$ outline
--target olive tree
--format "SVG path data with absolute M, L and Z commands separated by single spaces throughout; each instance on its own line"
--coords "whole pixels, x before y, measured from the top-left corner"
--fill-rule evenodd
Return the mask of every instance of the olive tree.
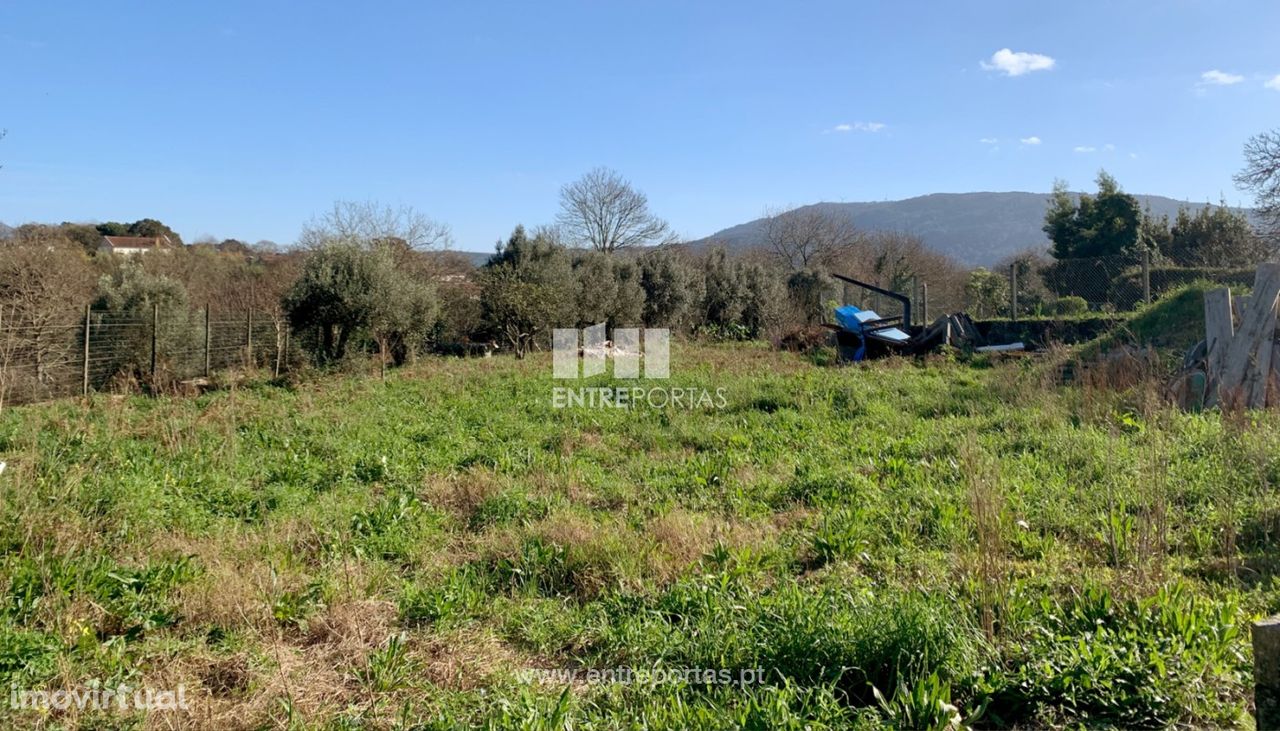
M 690 324 L 703 297 L 704 280 L 691 258 L 681 255 L 668 247 L 660 247 L 647 252 L 639 258 L 640 280 L 644 293 L 643 323 L 648 327 L 679 328 Z
M 519 358 L 538 347 L 552 327 L 568 327 L 577 323 L 577 304 L 575 296 L 575 278 L 570 255 L 565 248 L 541 236 L 529 237 L 522 226 L 517 226 L 509 238 L 479 273 L 482 316 L 485 323 L 496 335 L 507 342 Z
M 598 323 L 607 323 L 610 328 L 640 324 L 642 320 L 645 301 L 645 292 L 642 286 L 640 269 L 633 260 L 612 257 L 595 251 L 589 251 L 578 257 L 574 263 L 577 312 L 577 321 L 580 326 L 587 326 Z
M 305 225 L 298 242 L 309 251 L 299 276 L 281 302 L 291 325 L 319 363 L 331 363 L 346 357 L 353 346 L 375 345 L 382 363 L 403 364 L 421 350 L 434 327 L 438 305 L 430 263 L 424 252 L 449 246 L 449 228 L 407 207 L 387 207 L 375 203 L 337 202 L 329 212 Z
M 417 277 L 397 265 L 395 250 L 381 243 L 366 247 L 347 241 L 334 241 L 320 246 L 307 255 L 300 276 L 284 296 L 282 304 L 292 328 L 303 336 L 303 341 L 319 363 L 333 363 L 347 356 L 353 344 L 360 344 L 366 336 L 376 345 L 384 366 L 388 358 L 401 365 L 421 348 L 432 327 L 437 309 L 434 289 L 429 281 Z
M 113 345 L 100 365 L 104 380 L 116 374 L 128 375 L 143 380 L 148 371 L 151 352 L 150 329 L 139 324 L 150 322 L 154 316 L 159 321 L 155 336 L 157 357 L 168 366 L 164 371 L 173 374 L 202 347 L 202 325 L 190 308 L 188 293 L 184 285 L 176 279 L 147 270 L 141 261 L 131 260 L 99 280 L 97 297 L 92 306 L 96 319 L 93 328 L 110 327 Z

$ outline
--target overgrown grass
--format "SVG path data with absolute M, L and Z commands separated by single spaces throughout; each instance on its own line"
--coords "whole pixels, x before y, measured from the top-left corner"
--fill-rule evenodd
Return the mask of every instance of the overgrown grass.
M 259 386 L 186 399 L 98 398 L 0 411 L 0 486 L 1 684 L 24 688 L 79 688 L 94 683 L 187 689 L 191 710 L 152 713 L 0 711 L 14 725 L 395 728 L 800 728 L 1093 725 L 1246 725 L 1251 677 L 1247 621 L 1280 608 L 1275 578 L 1280 518 L 1280 419 L 1269 413 L 1225 425 L 1217 415 L 1173 413 L 1134 394 L 1059 388 L 1037 363 L 889 362 L 839 369 L 752 345 L 676 347 L 668 387 L 725 389 L 725 408 L 552 409 L 550 359 L 431 360 L 379 379 L 334 376 L 291 388 Z M 588 670 L 650 671 L 629 681 Z M 728 679 L 687 673 L 696 669 L 724 671 Z
M 1204 338 L 1204 294 L 1211 290 L 1221 288 L 1223 284 L 1207 281 L 1197 281 L 1172 289 L 1148 305 L 1142 306 L 1121 326 L 1089 343 L 1082 351 L 1084 358 L 1094 357 L 1124 343 L 1129 343 L 1156 348 L 1180 359 L 1185 352 Z M 1233 294 L 1247 293 L 1247 288 L 1233 287 Z

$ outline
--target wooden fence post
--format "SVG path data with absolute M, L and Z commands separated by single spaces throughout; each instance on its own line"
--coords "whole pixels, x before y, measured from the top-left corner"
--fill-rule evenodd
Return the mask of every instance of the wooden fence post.
M 252 312 L 252 307 L 247 311 L 246 328 L 246 368 L 253 368 L 253 338 L 252 327 L 253 323 Z
M 278 378 L 280 374 L 283 354 L 283 343 L 284 339 L 288 335 L 283 335 L 280 331 L 277 318 L 276 350 L 274 372 L 274 377 Z
M 90 305 L 86 305 L 84 317 L 83 348 L 82 391 L 82 396 L 87 396 L 89 392 L 90 378 L 90 339 L 91 317 Z
M 1253 623 L 1251 629 L 1254 664 L 1254 691 L 1256 728 L 1260 731 L 1280 729 L 1280 614 Z
M 921 284 L 921 320 L 923 324 L 928 325 L 930 324 L 929 315 L 929 308 L 928 285 L 926 281 Z

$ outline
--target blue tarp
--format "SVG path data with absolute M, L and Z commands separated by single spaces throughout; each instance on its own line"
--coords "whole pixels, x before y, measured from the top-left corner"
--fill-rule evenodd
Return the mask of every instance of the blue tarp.
M 876 312 L 869 310 L 862 310 L 850 304 L 835 308 L 835 315 L 837 323 L 844 329 L 859 335 L 866 334 L 883 340 L 905 342 L 911 338 L 907 333 L 896 327 L 878 329 L 871 333 L 864 333 L 862 323 L 870 321 L 874 321 L 882 319 Z
M 878 314 L 870 310 L 863 310 L 851 305 L 846 305 L 835 308 L 835 320 L 845 330 L 858 336 L 860 343 L 854 355 L 854 361 L 862 361 L 865 357 L 866 352 L 865 337 L 871 337 L 885 341 L 904 343 L 911 338 L 907 333 L 896 327 L 877 329 L 871 332 L 865 332 L 863 323 L 882 319 Z

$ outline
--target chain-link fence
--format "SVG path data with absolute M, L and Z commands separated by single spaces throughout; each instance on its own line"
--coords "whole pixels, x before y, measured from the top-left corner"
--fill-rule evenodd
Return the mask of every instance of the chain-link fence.
M 914 276 L 885 287 L 879 280 L 865 282 L 908 297 L 913 325 L 928 324 L 941 315 L 964 311 L 975 319 L 1066 318 L 1083 316 L 1093 313 L 1120 313 L 1132 311 L 1169 291 L 1200 280 L 1230 286 L 1250 286 L 1253 281 L 1255 268 L 1184 267 L 1142 256 L 1116 256 L 1057 260 L 1028 258 L 990 269 L 981 268 L 943 279 L 928 280 Z M 838 285 L 827 297 L 879 313 L 883 317 L 902 317 L 905 308 L 899 300 L 856 285 Z
M 0 405 L 34 402 L 98 391 L 163 390 L 238 368 L 261 368 L 278 375 L 301 362 L 303 355 L 291 339 L 286 323 L 263 312 L 221 313 L 202 311 L 163 311 L 155 307 L 149 316 L 126 316 L 87 309 L 78 315 L 20 319 L 0 313 Z
M 1131 311 L 1178 287 L 1198 281 L 1208 281 L 1224 285 L 1252 285 L 1255 268 L 1182 267 L 1144 255 L 1053 260 L 1046 262 L 1016 261 L 998 274 L 1007 280 L 1009 298 L 1001 317 L 1045 317 L 1078 315 L 1090 312 L 1115 313 Z

